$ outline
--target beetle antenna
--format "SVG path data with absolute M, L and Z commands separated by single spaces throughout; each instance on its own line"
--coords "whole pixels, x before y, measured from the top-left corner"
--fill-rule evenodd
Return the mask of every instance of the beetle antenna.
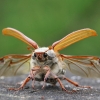
M 29 51 L 33 51 L 33 49 L 29 46 L 27 46 L 27 48 Z

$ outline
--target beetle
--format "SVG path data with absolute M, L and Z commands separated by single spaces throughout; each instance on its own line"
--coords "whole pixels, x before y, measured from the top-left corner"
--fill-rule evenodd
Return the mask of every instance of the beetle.
M 54 85 L 58 82 L 63 90 L 67 92 L 67 93 L 71 93 L 75 90 L 69 91 L 66 89 L 61 81 L 61 80 L 65 80 L 77 87 L 82 87 L 91 88 L 88 86 L 82 86 L 78 84 L 78 83 L 71 80 L 65 76 L 66 70 L 68 70 L 73 73 L 84 77 L 100 77 L 100 61 L 99 57 L 93 56 L 76 56 L 60 54 L 59 51 L 70 45 L 83 39 L 87 38 L 91 36 L 95 36 L 97 35 L 96 31 L 88 28 L 83 29 L 76 31 L 73 32 L 65 36 L 65 37 L 58 41 L 54 42 L 51 46 L 47 47 L 39 47 L 39 46 L 36 42 L 29 38 L 19 31 L 13 28 L 4 28 L 2 31 L 3 34 L 6 35 L 12 36 L 24 42 L 29 46 L 33 48 L 32 52 L 29 54 L 16 55 L 16 54 L 7 55 L 3 57 L 0 58 L 0 76 L 13 76 L 20 75 L 28 73 L 29 74 L 25 80 L 24 80 L 19 88 L 11 88 L 8 90 L 19 90 L 23 88 L 26 84 L 28 82 L 31 80 L 32 80 L 32 86 L 34 89 L 34 82 L 37 81 L 44 81 L 42 89 L 43 88 L 45 87 L 45 83 L 49 83 L 53 85 Z

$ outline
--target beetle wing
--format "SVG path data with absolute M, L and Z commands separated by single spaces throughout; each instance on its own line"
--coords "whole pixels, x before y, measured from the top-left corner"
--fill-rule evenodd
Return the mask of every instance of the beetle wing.
M 85 77 L 93 77 L 91 78 L 95 77 L 96 78 L 100 78 L 100 58 L 93 56 L 73 56 L 61 55 L 62 60 L 65 62 L 68 70 L 77 75 Z
M 96 36 L 97 35 L 95 31 L 91 29 L 87 28 L 86 29 L 82 29 L 77 31 L 75 31 L 66 36 L 60 40 L 53 43 L 52 46 L 54 50 L 54 51 L 58 51 L 65 48 L 66 47 L 74 43 L 86 38 L 92 36 Z
M 30 62 L 31 54 L 27 54 L 29 55 L 8 55 L 1 58 L 0 59 L 0 76 L 12 76 L 25 74 L 29 72 L 30 70 Z
M 36 49 L 39 48 L 38 44 L 36 42 L 29 38 L 19 31 L 15 29 L 11 28 L 4 28 L 2 31 L 3 34 L 5 35 L 9 35 L 17 38 L 21 40 L 30 46 Z

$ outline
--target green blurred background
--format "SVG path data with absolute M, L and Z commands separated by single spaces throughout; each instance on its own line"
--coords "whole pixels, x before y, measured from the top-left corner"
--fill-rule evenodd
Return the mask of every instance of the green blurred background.
M 45 46 L 49 46 L 54 42 L 62 38 L 68 34 L 74 31 L 85 28 L 89 28 L 93 29 L 97 31 L 98 35 L 97 37 L 91 37 L 84 40 L 78 42 L 72 45 L 61 51 L 61 53 L 63 53 L 69 55 L 93 55 L 100 56 L 100 8 L 100 0 L 0 0 L 0 32 L 1 30 L 0 39 L 0 57 L 9 54 L 26 54 L 31 52 L 27 50 L 27 45 L 21 41 L 15 38 L 8 36 L 6 36 L 2 35 L 2 29 L 6 27 L 11 27 L 16 29 L 22 32 L 29 37 L 38 43 L 40 47 Z

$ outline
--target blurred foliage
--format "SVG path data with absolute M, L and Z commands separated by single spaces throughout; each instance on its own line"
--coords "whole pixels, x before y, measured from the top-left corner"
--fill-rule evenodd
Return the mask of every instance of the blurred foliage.
M 100 39 L 100 27 L 99 29 L 100 23 L 100 1 L 98 0 L 0 0 L 0 28 L 1 32 L 0 37 L 0 56 L 1 56 L 9 54 L 24 54 L 29 53 L 31 52 L 27 50 L 27 45 L 21 41 L 12 37 L 4 36 L 2 34 L 2 29 L 6 27 L 11 27 L 16 29 L 22 32 L 29 37 L 35 41 L 40 45 L 40 47 L 44 46 L 48 46 L 52 45 L 52 43 L 62 38 L 71 32 L 74 31 L 85 28 L 89 28 L 93 29 L 97 31 L 98 35 L 97 37 L 91 37 L 87 39 L 80 41 L 72 45 L 61 51 L 61 53 L 63 53 L 69 55 L 95 55 L 99 56 L 100 54 L 100 45 L 99 47 Z

